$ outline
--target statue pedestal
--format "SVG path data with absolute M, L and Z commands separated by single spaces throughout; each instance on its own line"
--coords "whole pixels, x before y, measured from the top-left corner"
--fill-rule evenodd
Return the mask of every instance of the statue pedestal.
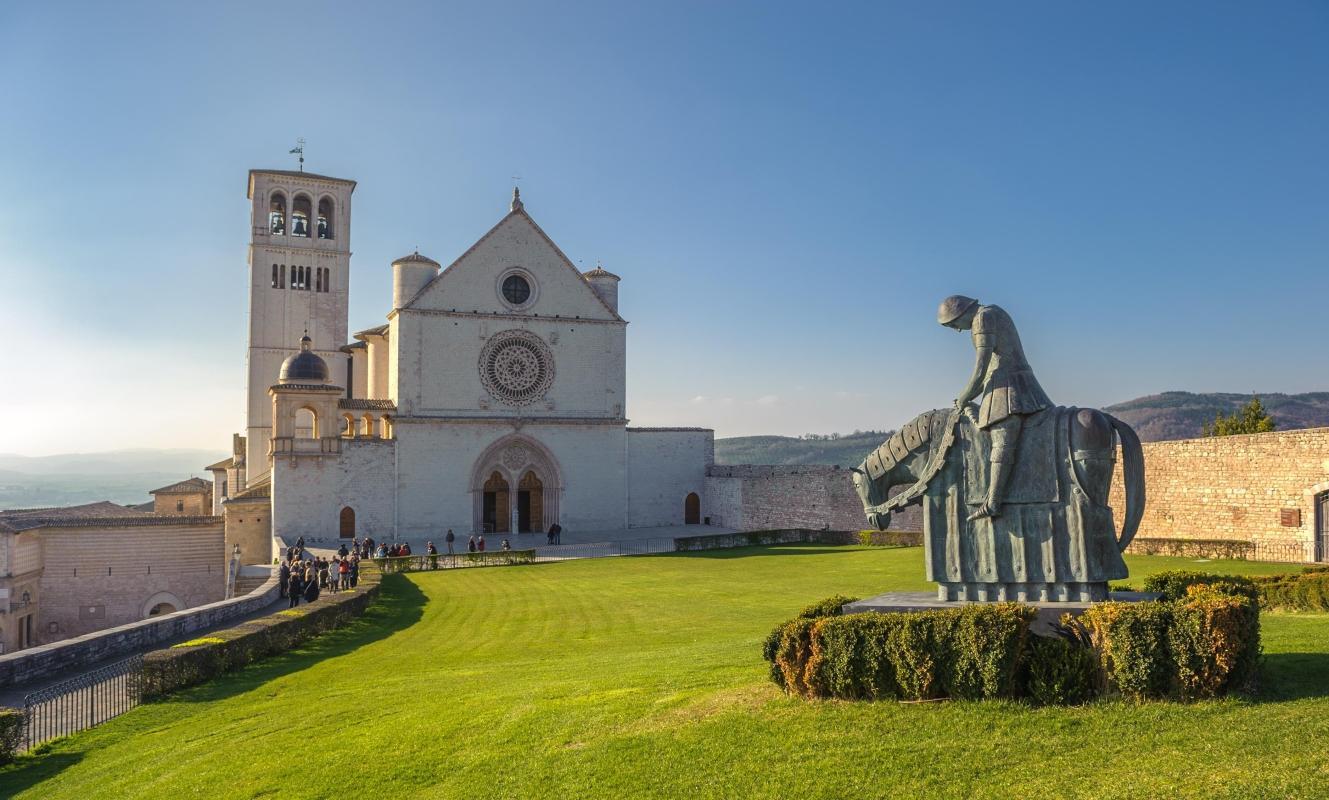
M 914 612 L 940 610 L 977 604 L 983 601 L 940 600 L 935 593 L 919 592 L 890 592 L 847 604 L 842 608 L 845 614 L 872 611 L 887 613 L 892 612 Z M 1063 614 L 1080 615 L 1094 603 L 1087 602 L 1037 601 L 1024 603 L 1037 608 L 1038 615 L 1030 629 L 1033 633 L 1043 636 L 1054 636 L 1052 625 L 1059 622 Z M 1111 592 L 1108 599 L 1120 602 L 1140 602 L 1157 600 L 1162 596 L 1156 593 L 1136 592 Z

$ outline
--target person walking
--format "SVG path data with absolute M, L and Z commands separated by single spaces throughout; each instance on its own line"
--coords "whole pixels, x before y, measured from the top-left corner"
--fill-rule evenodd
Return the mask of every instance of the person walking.
M 287 598 L 288 586 L 291 573 L 289 559 L 283 559 L 280 564 L 279 571 L 279 579 L 280 597 Z
M 339 569 L 340 584 L 343 590 L 349 590 L 354 587 L 351 581 L 351 558 L 340 560 Z
M 340 579 L 341 575 L 340 571 L 341 559 L 338 557 L 334 557 L 329 565 L 329 577 L 328 579 L 330 592 L 334 594 L 339 592 L 340 588 Z
M 468 542 L 468 551 L 472 553 L 476 552 L 477 550 L 476 538 L 475 535 L 471 535 Z
M 359 558 L 353 558 L 350 565 L 350 585 L 352 589 L 356 588 L 358 584 Z
M 447 547 L 448 554 L 453 554 L 454 550 L 455 535 L 452 529 L 448 529 L 445 539 Z
M 486 546 L 485 539 L 482 533 L 478 538 L 477 543 L 477 547 L 479 552 L 484 552 Z
M 297 569 L 291 571 L 287 588 L 287 594 L 289 598 L 289 608 L 295 608 L 299 603 L 303 590 L 302 572 Z

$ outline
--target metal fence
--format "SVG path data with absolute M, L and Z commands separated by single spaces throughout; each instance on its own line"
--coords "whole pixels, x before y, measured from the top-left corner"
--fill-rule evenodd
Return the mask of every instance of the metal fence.
M 47 741 L 92 727 L 117 716 L 139 705 L 142 699 L 142 655 L 137 655 L 25 695 L 24 703 L 26 726 L 24 749 L 32 749 Z
M 1307 562 L 1310 558 L 1310 552 L 1306 544 L 1294 542 L 1269 542 L 1256 540 L 1251 554 L 1249 558 L 1256 561 L 1281 562 Z
M 383 558 L 372 558 L 373 562 L 385 573 L 491 566 L 504 566 L 617 556 L 642 555 L 675 552 L 674 538 L 649 538 L 643 539 L 561 545 L 547 545 L 517 550 L 492 550 L 480 552 L 441 553 L 436 555 L 420 554 Z

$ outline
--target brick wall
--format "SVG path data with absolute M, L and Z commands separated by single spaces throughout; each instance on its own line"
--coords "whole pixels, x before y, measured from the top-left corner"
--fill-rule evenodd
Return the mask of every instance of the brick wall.
M 143 620 L 148 601 L 169 602 L 179 609 L 205 605 L 225 598 L 226 560 L 222 520 L 210 518 L 205 522 L 185 522 L 136 526 L 108 523 L 104 526 L 48 527 L 41 529 L 43 567 L 36 633 L 39 642 L 46 643 Z
M 867 526 L 862 504 L 852 484 L 849 470 L 825 465 L 715 465 L 708 470 L 708 496 L 713 524 L 745 531 L 790 528 L 845 530 L 861 530 Z M 921 517 L 915 507 L 892 519 L 891 529 L 916 530 L 921 529 Z
M 1292 431 L 1150 443 L 1144 444 L 1147 503 L 1138 537 L 1252 541 L 1256 546 L 1255 557 L 1273 560 L 1307 560 L 1314 559 L 1315 495 L 1329 490 L 1329 427 Z M 1115 475 L 1110 503 L 1120 516 L 1125 505 L 1119 468 Z

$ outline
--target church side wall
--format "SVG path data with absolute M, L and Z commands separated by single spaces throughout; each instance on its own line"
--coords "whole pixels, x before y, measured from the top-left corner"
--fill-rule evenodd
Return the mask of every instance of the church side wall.
M 629 428 L 627 432 L 628 527 L 652 527 L 684 524 L 685 500 L 689 493 L 696 493 L 701 501 L 702 518 L 710 514 L 707 493 L 706 469 L 714 461 L 714 432 L 709 430 L 654 430 Z
M 395 526 L 395 489 L 394 480 L 397 442 L 393 440 L 367 439 L 363 440 L 342 440 L 342 453 L 338 456 L 307 456 L 274 458 L 272 496 L 273 534 L 291 543 L 302 536 L 308 539 L 336 540 L 339 536 L 341 509 L 351 507 L 355 514 L 355 536 L 361 538 L 367 535 L 377 539 L 390 538 Z
M 44 569 L 40 580 L 41 598 L 37 619 L 39 641 L 47 643 L 145 619 L 145 605 L 156 596 L 158 602 L 182 603 L 177 610 L 224 599 L 227 570 L 222 521 L 215 521 L 168 525 L 44 528 L 40 533 Z
M 1137 537 L 1252 541 L 1256 545 L 1255 558 L 1272 560 L 1307 560 L 1314 559 L 1315 495 L 1329 489 L 1329 427 L 1290 431 L 1148 443 L 1143 444 L 1146 484 L 1146 509 Z M 1119 519 L 1125 505 L 1119 456 L 1109 502 Z M 1299 512 L 1299 524 L 1285 526 L 1283 510 Z

